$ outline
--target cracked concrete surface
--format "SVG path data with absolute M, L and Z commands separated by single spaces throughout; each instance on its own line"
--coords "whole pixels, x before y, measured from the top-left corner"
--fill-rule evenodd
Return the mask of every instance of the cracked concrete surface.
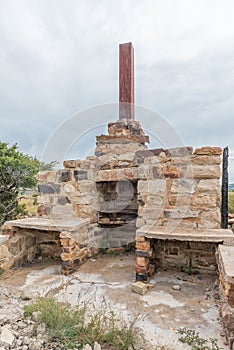
M 134 254 L 124 254 L 116 256 L 99 255 L 96 259 L 91 259 L 81 266 L 79 271 L 70 276 L 64 276 L 60 274 L 60 264 L 53 263 L 46 265 L 40 265 L 9 272 L 0 282 L 0 286 L 6 284 L 19 290 L 23 294 L 31 298 L 48 295 L 54 296 L 57 300 L 69 303 L 74 306 L 81 300 L 87 301 L 95 308 L 99 307 L 103 300 L 118 314 L 122 315 L 128 322 L 136 318 L 136 326 L 141 330 L 153 350 L 158 344 L 167 345 L 172 349 L 191 349 L 178 341 L 177 328 L 184 327 L 194 329 L 199 332 L 202 337 L 211 338 L 218 338 L 220 346 L 226 350 L 225 341 L 219 315 L 217 296 L 217 288 L 214 287 L 217 277 L 216 275 L 205 276 L 199 275 L 192 276 L 178 271 L 158 271 L 151 282 L 155 287 L 143 296 L 131 292 L 131 284 L 134 280 Z M 180 286 L 180 290 L 171 289 L 175 284 Z

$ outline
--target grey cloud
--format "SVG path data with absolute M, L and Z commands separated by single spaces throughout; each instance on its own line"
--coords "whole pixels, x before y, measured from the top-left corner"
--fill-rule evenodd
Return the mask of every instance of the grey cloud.
M 1 123 L 0 139 L 12 143 L 17 142 L 22 150 L 40 156 L 47 142 L 59 124 L 71 115 L 90 106 L 118 101 L 118 42 L 133 41 L 135 47 L 136 75 L 136 103 L 151 108 L 166 117 L 173 127 L 181 136 L 185 144 L 197 146 L 208 144 L 224 146 L 229 145 L 234 151 L 233 124 L 234 99 L 232 95 L 234 88 L 234 51 L 232 47 L 234 28 L 225 25 L 225 16 L 229 2 L 222 2 L 222 10 L 219 15 L 220 25 L 220 33 L 216 32 L 215 21 L 210 16 L 210 7 L 213 1 L 207 1 L 206 6 L 194 0 L 194 17 L 199 17 L 199 5 L 203 6 L 203 18 L 208 20 L 201 24 L 211 30 L 203 33 L 196 21 L 189 26 L 189 16 L 187 19 L 178 11 L 178 21 L 170 22 L 174 15 L 165 1 L 137 3 L 133 1 L 68 1 L 32 0 L 28 1 L 2 0 L 0 15 L 0 119 Z M 95 125 L 102 116 L 98 115 L 92 119 Z M 88 137 L 87 151 L 93 144 Z M 77 151 L 74 145 L 72 155 Z M 109 119 L 117 119 L 116 114 Z M 150 129 L 150 125 L 145 125 L 146 129 Z M 78 156 L 82 153 L 79 149 Z

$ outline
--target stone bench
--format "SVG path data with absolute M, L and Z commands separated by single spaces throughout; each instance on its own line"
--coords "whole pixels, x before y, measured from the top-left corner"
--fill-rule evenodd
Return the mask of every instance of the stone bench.
M 234 233 L 229 229 L 178 229 L 170 230 L 165 227 L 161 226 L 152 226 L 146 225 L 138 229 L 136 233 L 137 237 L 142 236 L 149 238 L 152 238 L 164 240 L 174 240 L 185 241 L 204 242 L 221 243 L 229 245 L 234 245 Z
M 217 259 L 219 271 L 219 278 L 220 282 L 219 286 L 220 290 L 220 300 L 221 316 L 223 321 L 224 327 L 229 344 L 231 349 L 233 348 L 234 338 L 234 246 L 229 246 L 219 245 L 217 253 Z
M 16 227 L 24 229 L 28 229 L 46 231 L 76 231 L 90 223 L 90 219 L 74 218 L 67 218 L 63 219 L 53 218 L 46 218 L 42 217 L 44 218 L 28 218 L 9 221 L 5 222 L 4 226 Z
M 196 271 L 200 273 L 216 273 L 217 269 L 216 255 L 215 254 L 219 244 L 223 244 L 229 246 L 234 245 L 234 235 L 231 230 L 221 229 L 175 229 L 170 231 L 165 227 L 144 225 L 136 231 L 136 280 L 146 281 L 153 275 L 155 268 L 159 267 L 164 268 L 169 268 L 174 267 L 189 272 Z
M 62 270 L 66 273 L 74 271 L 76 267 L 80 265 L 86 257 L 92 256 L 94 248 L 98 246 L 97 242 L 100 238 L 97 225 L 90 225 L 90 220 L 81 218 L 67 218 L 63 219 L 53 218 L 46 218 L 29 218 L 10 221 L 6 221 L 2 229 L 3 237 L 8 237 L 3 234 L 11 234 L 7 243 L 8 249 L 8 260 L 10 266 L 16 265 L 26 261 L 32 261 L 38 256 L 53 258 L 62 260 Z

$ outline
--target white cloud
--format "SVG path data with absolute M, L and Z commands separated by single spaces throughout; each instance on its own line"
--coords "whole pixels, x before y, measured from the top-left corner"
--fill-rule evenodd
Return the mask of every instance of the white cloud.
M 187 144 L 203 144 L 230 145 L 234 151 L 234 139 L 232 135 L 234 102 L 232 95 L 234 84 L 233 42 L 234 34 L 234 2 L 226 0 L 148 0 L 144 1 L 118 0 L 56 0 L 0 0 L 0 117 L 1 123 L 0 138 L 10 142 L 17 141 L 24 151 L 40 154 L 49 136 L 60 122 L 78 110 L 97 104 L 118 101 L 118 43 L 132 41 L 135 47 L 136 75 L 136 103 L 155 109 L 169 119 Z

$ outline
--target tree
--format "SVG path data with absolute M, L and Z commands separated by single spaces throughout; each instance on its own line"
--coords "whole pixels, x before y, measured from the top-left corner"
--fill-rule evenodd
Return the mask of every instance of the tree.
M 0 141 L 0 226 L 7 220 L 17 218 L 15 217 L 23 211 L 19 204 L 19 193 L 28 188 L 34 188 L 36 185 L 36 175 L 39 170 L 52 170 L 56 162 L 52 162 L 48 164 L 41 162 L 36 158 L 19 152 L 17 144 L 10 146 L 6 143 Z

